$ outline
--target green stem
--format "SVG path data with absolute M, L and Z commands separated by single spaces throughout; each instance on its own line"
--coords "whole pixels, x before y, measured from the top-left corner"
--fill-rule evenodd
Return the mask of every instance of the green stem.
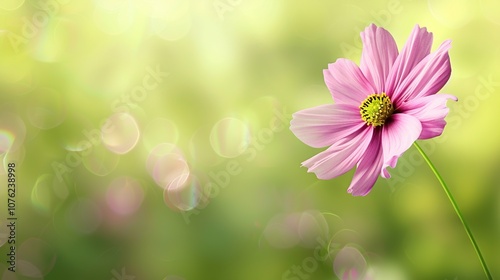
M 414 141 L 414 145 L 420 153 L 431 169 L 437 178 L 444 190 L 453 207 L 461 222 L 472 244 L 479 259 L 483 269 L 488 279 L 491 280 L 493 279 L 484 259 L 480 250 L 470 229 L 457 205 L 457 204 L 443 179 L 433 164 L 425 153 L 418 144 Z

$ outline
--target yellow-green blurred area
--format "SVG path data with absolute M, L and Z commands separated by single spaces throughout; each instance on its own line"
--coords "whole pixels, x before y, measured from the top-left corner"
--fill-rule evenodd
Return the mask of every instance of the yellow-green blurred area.
M 440 138 L 420 142 L 448 184 L 470 226 L 494 276 L 500 278 L 500 198 L 499 179 L 500 153 L 498 119 L 500 79 L 500 2 L 492 0 L 471 1 L 411 0 L 351 1 L 219 0 L 120 0 L 88 1 L 72 0 L 4 0 L 0 2 L 0 149 L 2 159 L 0 181 L 0 279 L 99 279 L 222 280 L 289 279 L 483 279 L 483 270 L 460 222 L 435 177 L 413 147 L 403 155 L 389 180 L 380 178 L 368 197 L 353 197 L 346 192 L 354 171 L 329 181 L 319 180 L 299 164 L 323 150 L 305 146 L 288 129 L 292 112 L 332 102 L 321 71 L 338 58 L 346 57 L 359 63 L 361 52 L 360 32 L 371 22 L 388 29 L 401 48 L 416 23 L 434 33 L 433 51 L 443 40 L 452 39 L 451 59 L 452 77 L 441 92 L 458 95 L 459 103 L 449 102 L 448 125 Z M 15 163 L 16 273 L 8 271 L 11 232 L 8 226 L 8 163 Z

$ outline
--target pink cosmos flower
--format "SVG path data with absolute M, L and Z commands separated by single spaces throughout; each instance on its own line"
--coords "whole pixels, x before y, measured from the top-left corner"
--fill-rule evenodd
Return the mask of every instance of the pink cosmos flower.
M 451 40 L 444 41 L 434 53 L 430 52 L 433 39 L 432 33 L 416 25 L 400 54 L 394 39 L 388 31 L 371 23 L 361 34 L 363 45 L 360 67 L 350 60 L 341 58 L 328 66 L 324 73 L 325 82 L 332 95 L 335 103 L 303 110 L 293 114 L 290 129 L 299 139 L 308 145 L 316 148 L 330 146 L 326 150 L 303 162 L 301 166 L 306 166 L 309 172 L 314 172 L 319 179 L 330 179 L 343 174 L 356 166 L 356 171 L 347 192 L 356 196 L 368 194 L 377 180 L 379 172 L 383 178 L 390 178 L 387 167 L 395 168 L 398 158 L 418 139 L 428 139 L 441 135 L 446 124 L 445 118 L 449 110 L 445 104 L 448 99 L 458 101 L 454 95 L 436 94 L 450 78 L 451 70 L 448 52 Z

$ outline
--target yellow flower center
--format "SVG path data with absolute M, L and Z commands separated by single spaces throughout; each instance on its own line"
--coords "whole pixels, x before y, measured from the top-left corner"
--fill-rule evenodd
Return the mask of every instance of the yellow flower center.
M 390 99 L 384 92 L 380 94 L 371 94 L 361 103 L 360 107 L 360 114 L 362 119 L 367 125 L 378 126 L 382 126 L 385 122 L 392 114 L 394 110 L 393 104 Z

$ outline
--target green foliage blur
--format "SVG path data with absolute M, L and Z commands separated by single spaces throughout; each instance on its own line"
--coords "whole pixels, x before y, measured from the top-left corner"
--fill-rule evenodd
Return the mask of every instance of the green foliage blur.
M 353 197 L 346 192 L 354 171 L 332 180 L 320 181 L 299 164 L 321 151 L 301 143 L 288 129 L 292 112 L 333 102 L 323 80 L 322 70 L 342 56 L 359 63 L 362 47 L 359 33 L 372 22 L 389 30 L 401 48 L 416 23 L 434 33 L 433 51 L 445 39 L 452 39 L 451 60 L 452 76 L 441 92 L 458 96 L 459 102 L 449 102 L 448 124 L 442 136 L 420 143 L 448 183 L 477 240 L 493 275 L 500 278 L 500 195 L 498 167 L 500 163 L 500 137 L 496 105 L 500 100 L 500 2 L 492 0 L 470 1 L 431 0 L 321 1 L 250 0 L 150 0 L 146 1 L 10 0 L 0 2 L 0 189 L 0 279 L 161 279 L 165 280 L 346 279 L 484 279 L 483 272 L 469 240 L 437 180 L 413 147 L 402 156 L 390 179 L 380 179 L 367 197 Z M 16 273 L 9 271 L 10 237 L 8 203 L 8 163 L 15 163 L 16 187 Z

